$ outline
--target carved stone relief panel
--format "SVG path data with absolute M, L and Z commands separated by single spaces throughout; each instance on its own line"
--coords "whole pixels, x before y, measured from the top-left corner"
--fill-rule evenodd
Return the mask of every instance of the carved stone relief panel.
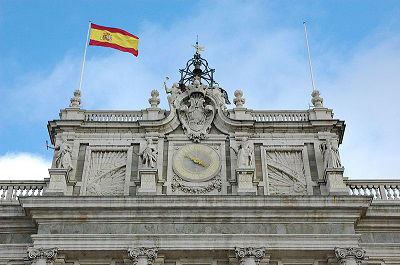
M 269 194 L 299 195 L 303 194 L 307 194 L 307 180 L 303 158 L 303 154 L 302 149 L 297 148 L 287 149 L 286 150 L 282 149 L 267 148 L 265 153 L 267 172 L 267 178 Z
M 112 195 L 124 195 L 125 185 L 127 179 L 127 156 L 128 158 L 127 150 L 116 149 L 116 150 L 94 148 L 89 148 L 87 157 L 85 162 L 83 195 L 105 196 Z

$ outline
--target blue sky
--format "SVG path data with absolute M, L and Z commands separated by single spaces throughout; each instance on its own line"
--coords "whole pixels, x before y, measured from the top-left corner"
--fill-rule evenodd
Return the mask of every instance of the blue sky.
M 67 107 L 73 90 L 77 88 L 85 39 L 89 20 L 101 25 L 122 28 L 140 37 L 139 57 L 102 47 L 89 47 L 82 91 L 84 109 L 141 109 L 147 107 L 151 89 L 159 89 L 163 109 L 168 106 L 161 86 L 166 76 L 170 76 L 171 82 L 179 79 L 179 70 L 193 54 L 191 46 L 199 34 L 200 44 L 206 47 L 205 57 L 216 71 L 215 78 L 228 92 L 232 99 L 234 90 L 243 89 L 247 107 L 254 109 L 307 109 L 311 90 L 303 32 L 302 20 L 307 20 L 316 85 L 321 92 L 326 107 L 333 108 L 336 117 L 346 121 L 347 127 L 341 153 L 347 176 L 351 178 L 400 178 L 396 164 L 400 161 L 398 136 L 400 120 L 396 102 L 400 95 L 400 1 L 181 1 L 14 1 L 0 0 L 0 81 L 1 102 L 0 119 L 0 178 L 43 178 L 53 153 L 45 149 L 45 142 L 48 138 L 47 121 L 58 118 L 59 109 Z

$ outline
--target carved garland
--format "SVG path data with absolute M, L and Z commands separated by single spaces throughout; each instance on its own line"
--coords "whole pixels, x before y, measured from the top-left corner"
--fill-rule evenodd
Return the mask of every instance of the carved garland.
M 172 191 L 174 192 L 179 189 L 180 190 L 185 193 L 194 194 L 204 194 L 216 189 L 216 190 L 221 191 L 222 187 L 222 181 L 219 176 L 213 180 L 206 186 L 189 186 L 182 183 L 183 180 L 178 177 L 178 176 L 174 175 L 173 179 L 173 183 L 171 185 Z

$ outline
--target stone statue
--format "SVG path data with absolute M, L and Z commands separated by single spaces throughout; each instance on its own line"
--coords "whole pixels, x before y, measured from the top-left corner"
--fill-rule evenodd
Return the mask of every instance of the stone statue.
M 167 97 L 168 101 L 171 106 L 173 105 L 173 103 L 178 95 L 179 94 L 182 92 L 179 88 L 179 84 L 178 83 L 174 83 L 171 88 L 168 88 L 166 84 L 166 82 L 164 82 L 164 87 L 167 94 L 172 94 Z M 170 79 L 167 76 L 166 80 Z
M 253 160 L 254 154 L 254 150 L 247 139 L 246 138 L 241 141 L 237 148 L 231 147 L 235 152 L 237 155 L 237 167 L 240 168 L 250 168 L 254 166 L 254 162 Z
M 225 96 L 223 92 L 224 90 L 220 87 L 217 85 L 215 86 L 214 86 L 212 90 L 214 95 L 215 95 L 217 100 L 218 100 L 218 104 L 221 108 L 222 111 L 226 111 L 227 109 Z
M 156 165 L 158 152 L 157 147 L 155 144 L 154 145 L 151 138 L 147 139 L 147 143 L 146 147 L 138 154 L 141 156 L 143 164 L 148 168 L 155 168 Z
M 55 167 L 58 168 L 63 169 L 67 169 L 68 173 L 73 169 L 72 164 L 72 157 L 71 155 L 72 151 L 70 146 L 65 139 L 61 139 L 55 146 L 47 146 L 47 147 L 55 150 Z
M 325 143 L 321 144 L 320 148 L 322 152 L 324 161 L 324 168 L 342 168 L 340 160 L 338 142 L 336 139 L 328 139 Z

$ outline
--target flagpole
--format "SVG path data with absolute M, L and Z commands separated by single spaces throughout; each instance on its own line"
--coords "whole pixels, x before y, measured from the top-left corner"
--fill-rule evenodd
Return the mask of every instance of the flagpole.
M 80 77 L 79 87 L 78 90 L 81 91 L 82 82 L 84 70 L 85 61 L 86 59 L 86 55 L 89 39 L 91 26 L 92 22 L 90 20 L 89 23 L 87 35 L 86 42 L 85 46 L 83 59 L 82 63 L 82 67 Z
M 306 27 L 306 21 L 303 21 L 305 37 L 307 50 L 308 55 L 308 59 L 310 71 L 311 79 L 312 83 L 312 87 L 313 91 L 315 91 L 314 78 L 313 76 L 312 65 L 310 54 L 309 44 L 308 39 Z

